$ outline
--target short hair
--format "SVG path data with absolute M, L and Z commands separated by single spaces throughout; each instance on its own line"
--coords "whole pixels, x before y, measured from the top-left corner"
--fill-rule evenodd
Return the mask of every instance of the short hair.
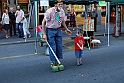
M 79 33 L 84 34 L 84 31 L 81 29 L 78 30 L 78 35 Z
M 18 4 L 16 7 L 20 7 Z
M 61 3 L 63 1 L 55 1 L 54 4 Z

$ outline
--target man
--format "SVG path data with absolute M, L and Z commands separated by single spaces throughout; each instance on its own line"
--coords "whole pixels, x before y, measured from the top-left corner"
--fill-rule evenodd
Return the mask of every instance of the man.
M 63 27 L 64 26 L 66 31 L 68 35 L 71 35 L 71 32 L 67 27 L 65 23 L 65 13 L 63 9 L 62 10 L 62 5 L 64 5 L 60 2 L 56 2 L 54 7 L 51 8 L 47 10 L 45 14 L 44 13 L 44 18 L 42 22 L 43 38 L 48 41 L 48 42 L 55 53 L 57 55 L 58 59 L 62 59 L 63 58 L 62 53 L 62 32 L 60 28 L 62 23 Z M 49 52 L 51 63 L 53 65 L 54 65 L 58 62 L 57 61 L 54 56 L 51 50 Z
M 15 19 L 16 21 L 15 13 L 13 9 L 13 7 L 11 7 L 10 10 L 9 14 L 10 22 L 10 37 L 12 34 L 12 28 L 14 32 L 14 35 L 16 35 L 16 29 L 15 24 L 16 26 Z
M 23 22 L 22 22 L 24 18 L 24 13 L 22 9 L 20 9 L 20 6 L 17 6 L 17 10 L 15 14 L 16 18 L 16 27 L 18 31 L 19 35 L 20 38 L 24 37 L 23 30 Z
M 97 31 L 96 27 L 97 29 L 97 19 L 98 15 L 95 7 L 93 10 L 93 12 L 91 12 L 91 18 L 94 19 L 94 31 L 96 32 Z

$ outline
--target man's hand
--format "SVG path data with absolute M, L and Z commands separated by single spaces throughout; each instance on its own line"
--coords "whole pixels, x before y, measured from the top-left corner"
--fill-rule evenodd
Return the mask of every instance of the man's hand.
M 16 12 L 15 16 L 17 17 L 18 16 L 18 12 Z
M 72 32 L 68 29 L 64 31 L 69 35 L 72 35 Z
M 43 39 L 46 40 L 47 40 L 47 37 L 44 33 L 43 35 Z

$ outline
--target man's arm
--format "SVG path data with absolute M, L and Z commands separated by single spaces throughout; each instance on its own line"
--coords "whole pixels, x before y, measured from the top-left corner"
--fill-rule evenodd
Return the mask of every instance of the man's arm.
M 22 22 L 24 19 L 24 11 L 22 11 L 23 13 L 22 14 L 22 18 L 20 22 Z
M 63 27 L 67 30 L 65 30 L 68 35 L 72 35 L 72 33 L 67 27 L 64 20 L 63 22 L 62 20 L 62 23 Z
M 16 18 L 18 14 L 18 13 L 16 10 L 15 15 Z
M 45 24 L 46 22 L 44 18 L 42 22 L 42 27 L 43 37 L 46 41 L 47 40 L 46 31 Z
M 42 28 L 43 34 L 46 34 L 45 25 L 46 22 L 45 19 L 43 19 L 42 24 Z

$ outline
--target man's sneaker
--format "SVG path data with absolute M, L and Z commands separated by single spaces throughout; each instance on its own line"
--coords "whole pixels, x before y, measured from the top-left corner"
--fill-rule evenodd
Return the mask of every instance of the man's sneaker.
M 58 66 L 59 65 L 55 63 L 51 63 L 51 65 L 52 71 L 56 72 L 59 71 Z

